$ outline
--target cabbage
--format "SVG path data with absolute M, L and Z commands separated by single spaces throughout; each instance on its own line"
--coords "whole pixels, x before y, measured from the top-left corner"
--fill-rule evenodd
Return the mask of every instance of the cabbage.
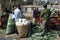
M 17 25 L 21 26 L 30 24 L 29 20 L 20 18 L 18 22 L 16 22 L 16 26 Z
M 30 35 L 30 40 L 54 40 L 57 36 L 58 34 L 60 37 L 60 31 L 56 31 L 46 32 L 45 35 L 43 31 L 39 31 L 42 29 L 42 25 L 41 23 L 39 27 L 38 25 L 36 26 L 32 29 L 33 33 L 31 37 Z

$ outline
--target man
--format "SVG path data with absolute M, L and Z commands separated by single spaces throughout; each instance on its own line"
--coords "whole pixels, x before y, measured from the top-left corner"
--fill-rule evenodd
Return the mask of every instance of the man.
M 48 20 L 50 15 L 50 11 L 51 10 L 47 9 L 47 5 L 45 4 L 44 6 L 44 10 L 42 15 L 43 19 L 43 24 L 44 30 L 43 31 L 45 32 L 50 31 L 50 26 L 49 28 L 47 20 L 50 21 Z
M 15 21 L 17 21 L 21 18 L 23 17 L 23 13 L 22 12 L 19 8 L 20 7 L 15 7 L 14 14 Z
M 36 20 L 38 16 L 38 15 L 40 12 L 39 13 L 38 8 L 35 8 L 33 11 L 33 17 L 35 20 L 36 23 Z
M 6 34 L 11 34 L 9 33 L 18 32 L 16 31 L 15 22 L 19 21 L 19 19 L 23 17 L 23 13 L 22 12 L 19 8 L 18 6 L 13 8 L 16 10 L 14 10 L 14 14 L 10 14 L 9 17 L 7 26 L 6 30 Z M 15 19 L 15 20 L 14 21 L 14 19 Z M 10 24 L 9 25 L 9 23 L 10 23 Z M 13 31 L 12 32 L 12 30 L 13 30 Z

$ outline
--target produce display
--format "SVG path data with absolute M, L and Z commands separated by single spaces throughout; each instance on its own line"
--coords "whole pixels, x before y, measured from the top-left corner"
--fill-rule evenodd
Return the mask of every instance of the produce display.
M 37 26 L 33 28 L 33 34 L 30 38 L 30 40 L 54 40 L 57 36 L 58 35 L 59 36 L 60 35 L 60 31 L 54 31 L 48 32 L 44 34 L 43 31 L 40 31 L 43 29 L 42 24 L 38 25 Z

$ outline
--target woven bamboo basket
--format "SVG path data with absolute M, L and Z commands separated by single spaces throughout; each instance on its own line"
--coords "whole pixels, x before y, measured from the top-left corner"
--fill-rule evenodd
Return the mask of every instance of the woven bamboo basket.
M 28 29 L 28 25 L 24 25 L 22 26 L 16 25 L 17 31 L 18 29 L 18 33 L 20 37 L 20 38 L 27 37 Z

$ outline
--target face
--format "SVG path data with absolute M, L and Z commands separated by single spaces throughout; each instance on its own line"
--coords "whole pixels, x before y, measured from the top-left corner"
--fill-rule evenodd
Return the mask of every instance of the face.
M 14 7 L 14 11 L 16 8 L 18 7 Z

